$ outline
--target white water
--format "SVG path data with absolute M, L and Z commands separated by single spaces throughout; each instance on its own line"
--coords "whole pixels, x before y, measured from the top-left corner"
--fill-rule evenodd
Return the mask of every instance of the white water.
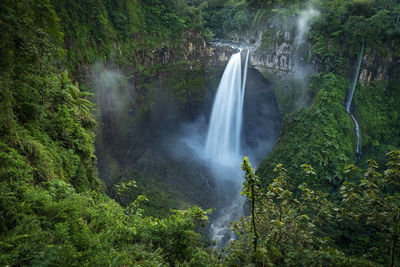
M 232 55 L 225 69 L 218 88 L 213 105 L 210 120 L 204 151 L 206 157 L 211 163 L 217 179 L 224 183 L 228 180 L 234 183 L 224 184 L 220 187 L 231 187 L 231 191 L 228 196 L 224 195 L 225 199 L 228 197 L 229 202 L 225 207 L 221 207 L 217 214 L 217 218 L 211 223 L 211 236 L 217 243 L 217 247 L 220 247 L 236 237 L 229 229 L 229 222 L 239 219 L 243 212 L 244 198 L 239 195 L 239 188 L 242 182 L 240 173 L 241 151 L 241 135 L 245 89 L 249 56 L 248 50 L 245 63 L 243 77 L 241 69 L 241 52 Z
M 354 76 L 350 90 L 349 96 L 348 96 L 346 104 L 346 110 L 350 115 L 353 121 L 354 121 L 357 138 L 356 151 L 357 157 L 361 152 L 361 134 L 358 122 L 350 111 L 350 109 L 354 93 L 357 83 L 359 76 L 359 72 L 362 60 L 363 52 L 364 48 L 364 44 L 363 42 L 360 52 L 357 65 L 356 71 L 354 75 Z
M 359 125 L 357 121 L 353 115 L 354 114 L 350 114 L 352 118 L 353 122 L 354 121 L 357 138 L 356 151 L 357 154 L 360 154 L 361 152 L 361 131 L 360 133 Z
M 243 109 L 244 99 L 246 84 L 247 77 L 248 63 L 249 58 L 250 50 L 248 50 L 246 57 L 244 69 L 244 72 L 242 86 L 242 91 L 241 104 L 239 110 L 240 108 L 241 113 L 243 113 Z M 241 124 L 243 123 L 241 122 L 240 122 Z M 239 141 L 240 143 L 240 140 Z
M 354 93 L 359 76 L 359 72 L 362 60 L 362 57 L 364 48 L 364 44 L 363 42 L 361 49 L 358 60 L 358 62 L 356 70 L 351 87 L 349 96 L 347 100 L 346 106 L 346 110 L 349 114 L 350 113 L 350 109 Z
M 235 239 L 235 233 L 229 230 L 230 222 L 237 221 L 243 214 L 243 207 L 245 200 L 243 195 L 237 194 L 235 198 L 234 198 L 229 206 L 221 208 L 218 213 L 218 217 L 211 223 L 211 234 L 212 238 L 216 243 L 216 247 L 222 247 L 229 242 Z
M 221 79 L 214 102 L 211 115 L 205 147 L 205 155 L 214 162 L 223 165 L 231 165 L 240 162 L 240 142 L 242 123 L 243 106 L 247 71 L 248 52 L 247 56 L 242 84 L 241 65 L 241 53 L 239 52 L 231 56 Z

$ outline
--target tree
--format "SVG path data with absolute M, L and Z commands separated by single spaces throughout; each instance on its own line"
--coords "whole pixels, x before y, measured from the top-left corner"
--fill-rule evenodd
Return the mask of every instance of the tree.
M 364 175 L 360 177 L 358 174 L 361 170 L 352 164 L 346 167 L 345 171 L 349 176 L 340 189 L 342 197 L 341 220 L 356 220 L 360 226 L 364 224 L 375 227 L 387 237 L 379 242 L 369 245 L 383 251 L 389 251 L 386 256 L 386 260 L 389 266 L 394 266 L 395 260 L 396 247 L 399 233 L 400 213 L 400 195 L 398 191 L 400 184 L 400 150 L 395 150 L 388 153 L 390 160 L 387 165 L 388 167 L 383 175 L 377 171 L 378 165 L 374 160 L 368 160 L 368 168 Z M 351 181 L 355 176 L 359 182 L 357 183 Z
M 269 184 L 265 191 L 258 187 L 259 179 L 255 174 L 246 156 L 242 164 L 242 168 L 245 172 L 245 181 L 243 187 L 243 192 L 251 202 L 251 216 L 244 218 L 237 222 L 233 223 L 233 228 L 238 235 L 238 240 L 231 243 L 227 250 L 228 252 L 224 259 L 226 264 L 244 264 L 250 262 L 262 266 L 268 265 L 291 266 L 320 265 L 324 264 L 341 265 L 361 264 L 365 266 L 372 266 L 371 262 L 346 256 L 342 251 L 335 249 L 328 233 L 323 230 L 334 218 L 335 204 L 327 198 L 327 194 L 311 189 L 304 183 L 298 187 L 296 191 L 292 190 L 289 178 L 285 169 L 282 164 L 276 165 L 274 171 L 277 175 L 273 182 Z M 315 172 L 310 165 L 302 164 L 302 169 L 305 176 L 314 176 Z
M 257 191 L 258 187 L 258 184 L 260 184 L 260 180 L 259 180 L 258 176 L 256 176 L 253 169 L 252 169 L 247 157 L 244 157 L 242 164 L 242 169 L 245 173 L 245 181 L 243 184 L 243 193 L 251 202 L 251 214 L 253 230 L 254 240 L 253 239 L 254 249 L 254 253 L 256 253 L 257 249 L 258 233 L 257 233 L 255 213 L 256 189 Z

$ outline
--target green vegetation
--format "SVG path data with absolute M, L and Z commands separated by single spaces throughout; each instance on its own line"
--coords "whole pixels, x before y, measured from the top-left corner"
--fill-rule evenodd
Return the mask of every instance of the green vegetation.
M 96 124 L 92 112 L 91 94 L 81 89 L 77 83 L 73 83 L 60 64 L 71 59 L 82 60 L 69 55 L 75 51 L 67 46 L 67 52 L 62 48 L 64 35 L 56 11 L 48 0 L 27 1 L 2 1 L 0 5 L 1 11 L 0 29 L 1 33 L 0 98 L 1 103 L 0 124 L 0 265 L 68 266 L 141 265 L 151 266 L 176 265 L 186 262 L 194 265 L 198 263 L 213 265 L 203 248 L 200 236 L 194 230 L 198 228 L 198 223 L 207 220 L 206 212 L 197 207 L 175 213 L 163 219 L 142 216 L 144 211 L 138 205 L 147 199 L 141 196 L 124 208 L 103 194 L 95 165 L 93 128 Z M 99 43 L 82 43 L 80 49 L 87 56 L 92 51 L 90 45 L 94 47 Z M 90 30 L 103 30 L 107 28 L 106 22 L 103 28 L 91 24 Z M 127 187 L 121 184 L 118 191 L 122 195 Z M 90 12 L 89 7 L 81 6 L 82 10 Z M 80 15 L 83 20 L 91 18 Z
M 261 164 L 255 174 L 247 159 L 243 163 L 246 180 L 243 191 L 251 204 L 251 215 L 231 225 L 239 237 L 220 253 L 206 247 L 207 241 L 197 231 L 206 223 L 209 212 L 195 206 L 186 210 L 165 211 L 170 207 L 187 208 L 190 203 L 171 198 L 182 194 L 181 199 L 189 199 L 183 189 L 172 189 L 159 181 L 164 173 L 134 168 L 122 173 L 123 164 L 116 163 L 114 151 L 104 155 L 110 163 L 108 191 L 119 203 L 105 194 L 106 189 L 98 177 L 94 147 L 96 121 L 93 115 L 93 86 L 84 79 L 94 63 L 124 67 L 123 82 L 117 87 L 123 97 L 129 95 L 128 86 L 133 75 L 138 94 L 114 114 L 130 121 L 120 133 L 127 139 L 130 127 L 150 123 L 150 115 L 161 114 L 166 106 L 184 110 L 203 101 L 206 94 L 207 79 L 212 79 L 197 61 L 185 57 L 185 42 L 199 42 L 212 36 L 223 37 L 235 31 L 258 30 L 273 22 L 283 29 L 293 29 L 293 25 L 286 24 L 285 17 L 294 17 L 305 2 L 241 0 L 176 1 L 158 0 L 132 1 L 91 0 L 87 1 L 29 0 L 23 1 L 3 0 L 0 4 L 0 104 L 0 265 L 65 266 L 241 266 L 245 265 L 268 266 L 356 266 L 399 265 L 398 241 L 400 217 L 400 152 L 399 121 L 400 78 L 396 62 L 400 56 L 400 6 L 396 1 L 384 0 L 330 0 L 314 1 L 315 6 L 323 15 L 316 20 L 309 34 L 312 56 L 317 63 L 319 71 L 310 82 L 310 106 L 287 114 L 281 136 L 272 152 Z M 355 159 L 355 137 L 353 124 L 343 106 L 354 68 L 354 61 L 363 41 L 369 57 L 382 58 L 382 62 L 364 63 L 363 69 L 375 64 L 390 64 L 385 74 L 375 67 L 376 80 L 358 86 L 354 97 L 355 111 L 362 130 L 364 155 L 360 167 L 364 168 L 364 158 L 376 158 L 377 162 L 369 160 L 364 173 L 354 164 L 345 166 Z M 267 51 L 274 42 L 283 38 L 274 28 L 265 28 L 261 47 Z M 168 90 L 162 91 L 154 77 L 162 74 L 171 75 L 164 82 Z M 166 96 L 164 105 L 158 105 L 156 94 Z M 390 159 L 385 168 L 383 156 L 388 150 Z M 136 112 L 134 118 L 127 115 L 134 106 Z M 284 103 L 284 107 L 289 111 L 292 103 Z
M 274 170 L 277 176 L 265 189 L 254 187 L 250 195 L 248 190 L 250 182 L 258 179 L 245 157 L 242 167 L 245 171 L 246 182 L 243 187 L 248 199 L 255 202 L 255 212 L 249 218 L 243 218 L 231 226 L 240 237 L 229 245 L 226 251 L 224 261 L 228 266 L 254 263 L 258 266 L 319 266 L 323 265 L 342 266 L 380 266 L 386 264 L 390 266 L 396 266 L 399 262 L 399 257 L 396 253 L 396 247 L 398 239 L 400 216 L 400 197 L 398 190 L 400 175 L 400 150 L 388 153 L 390 160 L 383 175 L 376 171 L 377 166 L 375 161 L 369 161 L 369 166 L 364 174 L 360 174 L 361 170 L 352 164 L 345 168 L 346 177 L 340 189 L 340 196 L 339 201 L 331 201 L 327 194 L 310 189 L 305 182 L 296 188 L 291 185 L 292 177 L 288 177 L 288 171 L 279 163 Z M 335 230 L 342 225 L 342 229 L 351 226 L 353 232 L 349 235 L 351 239 L 339 240 Z M 304 164 L 299 174 L 308 177 L 317 175 L 312 167 Z M 254 241 L 258 245 L 255 251 Z
M 398 116 L 400 103 L 400 88 L 398 80 L 396 78 L 389 81 L 376 81 L 364 86 L 362 85 L 358 86 L 355 93 L 355 97 L 356 115 L 359 120 L 362 133 L 362 145 L 367 158 L 375 158 L 379 163 L 383 163 L 386 151 L 392 150 L 399 146 L 400 142 L 399 138 L 400 120 Z
M 158 49 L 178 47 L 182 42 L 182 34 L 186 31 L 202 31 L 203 22 L 198 9 L 188 6 L 184 0 L 171 1 L 161 0 L 148 0 L 139 2 L 126 0 L 122 1 L 101 0 L 81 1 L 58 1 L 51 1 L 60 20 L 65 36 L 65 47 L 67 51 L 65 63 L 73 72 L 73 76 L 83 81 L 86 67 L 97 62 L 111 62 L 120 66 L 133 66 L 137 68 L 153 64 L 155 60 L 147 61 Z
M 263 179 L 265 185 L 272 181 L 273 177 L 273 170 L 277 164 L 282 162 L 289 163 L 288 173 L 292 178 L 292 184 L 299 185 L 306 179 L 307 183 L 314 188 L 319 188 L 325 190 L 339 185 L 343 177 L 342 172 L 344 167 L 349 161 L 355 157 L 355 141 L 353 133 L 353 123 L 345 110 L 343 106 L 345 99 L 345 93 L 349 85 L 348 81 L 339 78 L 332 74 L 325 74 L 314 78 L 312 85 L 314 91 L 319 90 L 311 106 L 287 115 L 284 122 L 284 127 L 273 151 L 263 161 L 258 168 L 257 172 Z M 301 169 L 301 165 L 305 162 L 311 164 L 320 176 L 304 177 L 297 175 Z
M 59 265 L 63 266 L 102 265 L 111 265 L 115 266 L 139 264 L 149 266 L 172 264 L 180 262 L 192 261 L 206 253 L 201 250 L 200 235 L 194 232 L 196 221 L 201 221 L 207 218 L 205 213 L 199 208 L 195 207 L 186 211 L 180 211 L 162 220 L 142 216 L 143 211 L 137 205 L 146 198 L 140 196 L 135 202 L 124 208 L 103 194 L 96 192 L 77 193 L 73 187 L 60 180 L 54 180 L 38 185 L 31 185 L 20 182 L 1 187 L 2 231 L 0 246 L 1 255 L 0 259 L 1 265 Z
M 399 5 L 393 1 L 319 1 L 313 3 L 315 8 L 321 12 L 321 16 L 315 18 L 308 36 L 311 47 L 312 57 L 317 63 L 319 71 L 309 82 L 308 98 L 313 99 L 310 106 L 287 114 L 285 119 L 281 136 L 272 152 L 263 162 L 258 169 L 258 173 L 267 185 L 273 178 L 271 173 L 276 163 L 284 163 L 288 168 L 288 175 L 295 177 L 303 162 L 308 162 L 316 169 L 320 177 L 309 178 L 305 180 L 314 188 L 337 191 L 343 177 L 341 170 L 349 160 L 355 160 L 355 135 L 353 123 L 343 108 L 356 65 L 356 61 L 362 42 L 365 42 L 366 52 L 361 68 L 374 73 L 373 79 L 381 80 L 357 87 L 353 101 L 355 114 L 361 126 L 363 155 L 362 162 L 369 158 L 376 158 L 382 166 L 384 162 L 384 154 L 388 151 L 400 146 L 398 135 L 400 129 L 396 115 L 398 111 L 399 79 L 396 71 L 398 67 L 393 59 L 398 57 L 399 51 L 396 45 L 400 40 L 398 25 Z M 296 98 L 290 94 L 286 96 L 285 88 L 277 87 L 284 90 L 277 94 L 285 111 L 290 111 Z M 303 177 L 293 183 L 298 185 L 302 183 Z M 288 10 L 280 13 L 292 13 Z

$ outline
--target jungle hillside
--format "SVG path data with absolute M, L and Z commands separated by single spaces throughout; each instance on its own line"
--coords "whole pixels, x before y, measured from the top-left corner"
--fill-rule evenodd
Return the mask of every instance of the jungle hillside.
M 0 8 L 0 266 L 400 266 L 400 2 L 394 0 L 146 0 L 1 0 Z

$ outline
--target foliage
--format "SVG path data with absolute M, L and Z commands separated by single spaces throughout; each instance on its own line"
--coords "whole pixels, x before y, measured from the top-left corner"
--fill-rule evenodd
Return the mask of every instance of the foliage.
M 345 66 L 349 58 L 356 55 L 362 42 L 365 42 L 366 47 L 372 47 L 382 55 L 387 54 L 387 51 L 394 51 L 391 53 L 398 54 L 398 49 L 394 44 L 400 36 L 398 33 L 399 30 L 396 23 L 398 16 L 398 4 L 394 1 L 347 1 L 338 0 L 334 1 L 321 1 L 317 7 L 323 15 L 319 17 L 313 25 L 310 33 L 310 37 L 313 43 L 313 52 L 316 57 L 328 70 L 345 73 Z
M 334 266 L 376 266 L 387 263 L 391 266 L 397 265 L 399 257 L 396 253 L 396 245 L 398 241 L 400 214 L 398 189 L 400 176 L 400 150 L 395 150 L 387 153 L 390 158 L 383 176 L 376 171 L 377 166 L 375 161 L 370 160 L 368 168 L 362 176 L 358 175 L 360 171 L 353 163 L 345 168 L 346 179 L 340 189 L 340 201 L 333 201 L 328 198 L 328 194 L 310 189 L 306 183 L 299 185 L 296 192 L 290 182 L 291 178 L 282 164 L 276 165 L 274 172 L 278 175 L 268 186 L 265 190 L 257 187 L 249 196 L 251 200 L 255 199 L 255 213 L 232 224 L 232 228 L 237 232 L 238 239 L 232 242 L 225 250 L 223 262 L 228 265 L 245 265 L 252 262 L 259 266 L 319 266 L 328 264 Z M 356 227 L 352 229 L 350 238 L 345 241 L 351 244 L 343 244 L 336 235 L 338 226 L 347 227 L 352 224 Z M 244 187 L 248 187 L 249 177 L 255 177 L 253 169 L 248 163 L 248 159 L 244 158 L 243 163 L 246 181 Z M 301 173 L 306 176 L 313 176 L 317 174 L 310 165 L 303 164 Z M 254 238 L 254 222 L 257 230 L 257 239 Z M 351 246 L 358 247 L 360 251 L 347 249 Z M 254 239 L 258 245 L 254 252 L 253 248 Z M 364 232 L 366 228 L 375 232 Z
M 342 170 L 346 164 L 350 159 L 354 159 L 354 144 L 355 140 L 352 134 L 353 128 L 352 122 L 349 117 L 343 106 L 345 98 L 345 92 L 348 87 L 348 81 L 332 74 L 327 74 L 315 76 L 311 84 L 313 92 L 317 92 L 314 101 L 310 107 L 299 110 L 286 116 L 280 138 L 276 142 L 274 150 L 264 159 L 257 170 L 257 174 L 261 177 L 262 181 L 265 187 L 272 179 L 272 172 L 275 166 L 280 162 L 285 162 L 288 166 L 288 175 L 292 177 L 291 184 L 298 186 L 305 180 L 313 188 L 319 188 L 324 190 L 328 190 L 333 187 L 337 187 L 343 177 Z M 303 177 L 295 175 L 300 172 L 300 168 L 306 159 L 315 169 L 318 176 Z
M 258 185 L 260 182 L 259 178 L 255 175 L 254 170 L 252 169 L 247 157 L 244 157 L 242 164 L 242 169 L 245 173 L 245 181 L 243 184 L 243 192 L 242 192 L 251 202 L 251 215 L 253 235 L 254 253 L 257 251 L 258 235 L 258 231 L 257 231 L 255 211 L 256 192 L 258 188 Z
M 172 264 L 180 262 L 189 261 L 202 250 L 198 234 L 194 232 L 196 221 L 203 221 L 207 219 L 206 214 L 200 208 L 195 207 L 186 211 L 180 211 L 165 219 L 156 219 L 149 217 L 143 217 L 139 204 L 146 198 L 140 197 L 125 209 L 115 202 L 104 195 L 94 192 L 77 193 L 71 185 L 59 180 L 53 180 L 37 186 L 33 186 L 22 182 L 10 184 L 4 182 L 0 183 L 1 197 L 1 218 L 7 228 L 2 230 L 0 246 L 1 255 L 0 262 L 7 265 L 53 265 L 57 264 L 65 266 L 100 265 L 134 265 L 138 264 L 150 266 Z
M 243 218 L 239 221 L 234 223 L 232 227 L 238 235 L 239 239 L 231 243 L 227 249 L 224 261 L 229 265 L 236 264 L 241 266 L 253 261 L 258 266 L 319 266 L 323 264 L 338 266 L 352 266 L 356 265 L 369 266 L 376 266 L 373 262 L 346 254 L 335 246 L 326 227 L 335 219 L 336 204 L 328 199 L 328 195 L 311 189 L 304 183 L 298 187 L 299 193 L 295 195 L 286 170 L 282 164 L 277 164 L 274 171 L 278 175 L 266 189 L 256 189 L 256 217 Z M 258 231 L 258 247 L 256 251 L 252 251 L 253 236 L 254 234 L 253 219 L 255 219 Z M 303 173 L 307 176 L 316 175 L 311 166 L 303 165 Z M 253 172 L 249 165 L 245 174 Z
M 342 206 L 340 210 L 340 220 L 356 220 L 358 225 L 358 230 L 364 226 L 377 229 L 377 233 L 371 236 L 380 240 L 366 244 L 369 248 L 364 256 L 378 261 L 389 262 L 389 266 L 394 266 L 394 260 L 398 261 L 398 257 L 395 256 L 398 239 L 400 215 L 400 197 L 398 191 L 400 174 L 399 170 L 400 164 L 400 150 L 395 150 L 386 154 L 391 158 L 383 175 L 376 171 L 378 167 L 377 163 L 373 160 L 368 160 L 368 170 L 361 176 L 357 173 L 361 170 L 351 165 L 346 168 L 346 172 L 350 177 L 356 175 L 358 184 L 348 180 L 344 182 L 340 189 L 342 197 Z M 365 233 L 360 233 L 356 230 L 353 235 L 365 235 Z
M 397 81 L 399 77 L 394 77 L 389 81 L 376 81 L 364 86 L 360 85 L 357 87 L 354 98 L 354 102 L 356 107 L 356 115 L 358 119 L 362 133 L 362 145 L 365 158 L 373 158 L 377 161 L 379 165 L 383 166 L 385 159 L 385 155 L 386 151 L 394 149 L 399 146 L 400 142 L 398 133 L 400 129 L 400 122 L 398 112 L 400 92 L 400 87 Z
M 0 53 L 2 60 L 0 64 L 0 212 L 0 265 L 67 266 L 80 266 L 84 265 L 99 266 L 110 265 L 114 266 L 133 265 L 155 266 L 195 264 L 201 259 L 212 265 L 213 257 L 206 257 L 199 234 L 194 231 L 206 221 L 208 213 L 197 207 L 177 212 L 163 219 L 145 217 L 139 204 L 147 199 L 141 195 L 125 209 L 102 192 L 95 165 L 93 128 L 96 124 L 92 112 L 91 94 L 81 89 L 79 84 L 72 82 L 67 71 L 60 65 L 63 60 L 75 58 L 61 49 L 63 35 L 58 17 L 62 1 L 35 0 L 31 1 L 1 1 L 0 29 L 2 38 Z M 82 53 L 88 56 L 95 43 L 99 44 L 110 34 L 111 29 L 102 5 L 99 1 L 75 1 L 64 11 L 71 11 L 67 17 L 77 20 L 68 24 L 62 24 L 66 32 L 66 46 L 78 46 Z M 84 23 L 76 28 L 77 39 L 72 42 L 68 26 L 75 27 L 80 20 L 87 20 L 89 27 Z M 89 28 L 98 39 L 93 43 L 89 43 L 86 33 Z M 118 184 L 121 195 L 135 183 Z M 169 21 L 180 23 L 174 16 Z M 73 53 L 78 50 L 69 49 L 68 53 Z M 104 49 L 100 44 L 97 48 Z
M 314 19 L 308 37 L 313 60 L 316 64 L 319 73 L 311 81 L 307 90 L 298 85 L 299 81 L 292 83 L 288 81 L 277 82 L 277 97 L 284 112 L 290 111 L 303 91 L 310 95 L 304 98 L 314 99 L 309 107 L 289 113 L 285 119 L 282 134 L 273 151 L 263 162 L 258 170 L 259 177 L 267 183 L 272 180 L 271 172 L 275 165 L 281 162 L 287 164 L 290 176 L 295 173 L 304 161 L 309 162 L 325 180 L 307 181 L 312 186 L 324 187 L 328 184 L 332 185 L 334 191 L 343 177 L 341 170 L 349 159 L 354 159 L 355 138 L 352 124 L 343 108 L 346 92 L 350 89 L 345 77 L 352 77 L 361 43 L 365 43 L 366 50 L 362 68 L 369 68 L 369 72 L 373 72 L 376 80 L 381 80 L 381 69 L 388 67 L 387 81 L 364 82 L 364 86 L 358 86 L 355 91 L 353 112 L 359 122 L 362 136 L 362 148 L 365 158 L 372 157 L 383 163 L 385 151 L 393 149 L 399 146 L 398 134 L 399 128 L 397 116 L 399 87 L 397 69 L 394 58 L 398 57 L 398 47 L 394 44 L 399 42 L 398 25 L 398 3 L 394 1 L 350 1 L 337 0 L 333 1 L 314 1 L 313 6 L 322 14 Z M 279 23 L 275 25 L 271 22 L 270 17 L 278 21 L 280 12 L 285 19 L 293 15 L 300 6 L 282 7 L 269 11 L 259 5 L 259 13 L 263 13 L 269 25 L 274 25 L 264 32 L 261 46 L 264 51 L 268 51 L 270 43 L 283 43 L 275 33 L 284 31 L 293 32 L 296 26 L 295 24 L 284 30 L 281 25 L 290 25 L 290 23 Z M 321 102 L 321 96 L 330 91 L 330 101 Z M 333 98 L 332 92 L 338 96 Z M 297 186 L 301 182 L 294 181 Z M 336 80 L 335 84 L 328 81 Z M 295 165 L 297 170 L 292 170 Z
M 84 1 L 60 1 L 51 1 L 64 28 L 65 36 L 65 47 L 68 51 L 65 63 L 72 71 L 73 76 L 83 82 L 82 65 L 99 62 L 113 62 L 119 65 L 132 65 L 138 68 L 145 62 L 141 58 L 159 49 L 172 48 L 180 45 L 184 31 L 194 31 L 201 32 L 203 22 L 201 14 L 197 8 L 190 6 L 183 0 L 171 1 L 160 0 L 132 1 L 125 0 L 121 1 L 100 0 Z
M 216 0 L 211 0 L 209 1 L 204 1 L 202 4 L 205 21 L 205 27 L 209 28 L 215 36 L 221 38 L 234 31 L 238 32 L 244 31 L 248 25 L 251 25 L 251 20 L 252 13 L 248 7 L 248 3 L 244 0 L 230 0 L 226 1 Z
M 59 47 L 62 35 L 56 14 L 49 1 L 38 1 L 35 6 L 33 1 L 27 1 L 19 3 L 12 1 L 5 1 L 0 5 L 8 12 L 2 18 L 2 36 L 8 36 L 7 41 L 2 42 L 1 56 L 7 64 L 1 66 L 1 78 L 0 82 L 2 86 L 1 97 L 2 105 L 0 125 L 1 130 L 0 137 L 2 145 L 2 154 L 11 151 L 20 157 L 21 161 L 33 167 L 32 174 L 26 178 L 32 183 L 37 183 L 57 178 L 70 182 L 80 191 L 98 188 L 99 183 L 94 165 L 96 160 L 93 145 L 94 135 L 91 131 L 95 124 L 91 111 L 93 106 L 91 102 L 87 100 L 88 93 L 82 92 L 77 85 L 72 83 L 67 72 L 56 72 L 56 60 L 62 56 L 62 51 Z M 12 165 L 13 158 L 4 159 L 4 166 Z M 6 173 L 14 170 L 5 168 L 2 179 L 9 179 Z

